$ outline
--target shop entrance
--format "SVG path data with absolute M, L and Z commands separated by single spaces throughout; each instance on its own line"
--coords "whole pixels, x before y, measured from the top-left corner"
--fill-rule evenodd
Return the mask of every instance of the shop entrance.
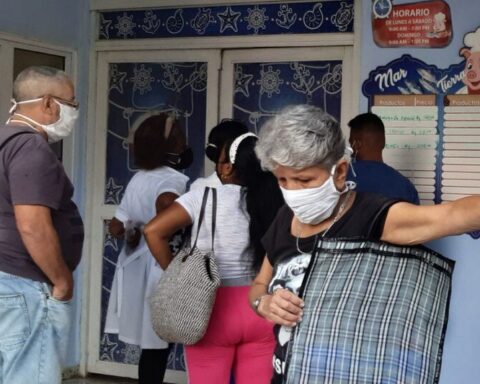
M 253 132 L 258 132 L 265 121 L 287 105 L 308 103 L 321 107 L 342 122 L 349 120 L 353 98 L 348 88 L 352 81 L 352 47 L 329 47 L 225 50 L 216 49 L 100 52 L 98 56 L 95 113 L 95 171 L 92 209 L 90 277 L 88 357 L 88 372 L 136 378 L 136 366 L 139 356 L 139 347 L 120 342 L 115 335 L 105 334 L 103 330 L 110 291 L 118 257 L 122 244 L 107 232 L 108 222 L 113 216 L 128 182 L 135 171 L 131 149 L 133 132 L 146 117 L 159 112 L 174 114 L 186 132 L 189 143 L 195 154 L 194 164 L 185 172 L 192 180 L 213 170 L 213 165 L 203 156 L 207 132 L 223 118 L 233 118 L 245 122 Z M 166 378 L 167 382 L 186 383 L 182 346 L 176 346 L 170 357 Z

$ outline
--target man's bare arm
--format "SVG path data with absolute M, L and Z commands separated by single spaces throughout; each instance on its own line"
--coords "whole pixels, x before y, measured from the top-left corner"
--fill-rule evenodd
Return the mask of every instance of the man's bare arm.
M 58 235 L 52 223 L 50 208 L 38 205 L 15 205 L 14 208 L 17 228 L 26 247 L 33 260 L 37 265 L 49 279 L 53 285 L 52 297 L 61 300 L 69 300 L 73 295 L 73 280 L 72 273 L 67 266 L 62 256 Z

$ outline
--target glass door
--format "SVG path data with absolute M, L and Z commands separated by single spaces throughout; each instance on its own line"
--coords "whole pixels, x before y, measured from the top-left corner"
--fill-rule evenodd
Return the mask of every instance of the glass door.
M 98 57 L 98 79 L 96 97 L 95 153 L 93 178 L 95 184 L 92 205 L 90 264 L 91 279 L 89 305 L 89 316 L 88 371 L 130 377 L 136 377 L 140 349 L 136 346 L 123 343 L 115 335 L 103 333 L 105 317 L 116 263 L 122 244 L 108 233 L 108 221 L 112 218 L 125 190 L 127 183 L 136 171 L 133 161 L 132 150 L 133 133 L 143 120 L 152 115 L 162 112 L 174 114 L 186 133 L 188 142 L 194 152 L 194 163 L 186 173 L 192 180 L 203 174 L 206 128 L 212 127 L 217 122 L 218 74 L 220 66 L 220 53 L 218 50 L 170 51 L 116 52 L 100 53 Z M 167 382 L 186 382 L 182 347 L 177 346 L 170 356 L 166 378 Z
M 234 118 L 244 121 L 252 131 L 258 132 L 263 122 L 285 106 L 291 104 L 309 103 L 319 106 L 344 123 L 349 120 L 353 95 L 346 90 L 351 82 L 351 48 L 338 47 L 304 49 L 271 49 L 225 50 L 221 56 L 221 50 L 126 52 L 99 53 L 96 110 L 94 191 L 92 205 L 90 284 L 89 352 L 88 371 L 136 378 L 139 347 L 123 343 L 114 335 L 104 333 L 103 329 L 111 286 L 117 260 L 122 244 L 108 233 L 108 222 L 113 216 L 129 180 L 135 172 L 131 149 L 132 134 L 144 118 L 159 112 L 175 113 L 186 130 L 189 142 L 195 152 L 195 165 L 186 173 L 193 179 L 212 170 L 214 164 L 204 161 L 205 134 L 222 118 Z M 178 345 L 170 356 L 166 382 L 185 383 L 183 351 Z M 218 82 L 221 68 L 221 88 Z M 220 105 L 220 116 L 216 113 Z

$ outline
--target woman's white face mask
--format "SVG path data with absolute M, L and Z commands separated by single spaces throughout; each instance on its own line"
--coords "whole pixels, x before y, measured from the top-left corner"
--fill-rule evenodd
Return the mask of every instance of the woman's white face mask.
M 335 166 L 333 166 L 330 176 L 323 184 L 318 187 L 294 190 L 290 190 L 280 187 L 286 204 L 290 207 L 299 221 L 305 224 L 316 225 L 329 218 L 332 214 L 339 200 L 341 195 L 349 190 L 348 185 L 341 193 L 336 189 L 333 178 L 335 170 Z
M 56 122 L 45 125 L 41 124 L 30 118 L 22 114 L 16 113 L 14 112 L 13 114 L 21 117 L 27 121 L 41 127 L 46 133 L 50 144 L 61 140 L 69 136 L 73 129 L 78 116 L 78 110 L 71 106 L 66 105 L 54 99 L 54 101 L 58 104 L 60 109 L 59 118 Z M 40 101 L 42 98 L 27 100 L 15 103 L 11 110 L 13 113 L 14 107 L 18 104 L 22 104 Z

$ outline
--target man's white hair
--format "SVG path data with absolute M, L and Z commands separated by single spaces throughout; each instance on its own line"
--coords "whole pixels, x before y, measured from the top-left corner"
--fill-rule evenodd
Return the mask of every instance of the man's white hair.
M 16 78 L 13 85 L 13 98 L 18 102 L 41 97 L 47 94 L 52 94 L 52 91 L 61 83 L 69 82 L 70 80 L 69 76 L 64 71 L 46 66 L 31 66 L 22 71 Z

